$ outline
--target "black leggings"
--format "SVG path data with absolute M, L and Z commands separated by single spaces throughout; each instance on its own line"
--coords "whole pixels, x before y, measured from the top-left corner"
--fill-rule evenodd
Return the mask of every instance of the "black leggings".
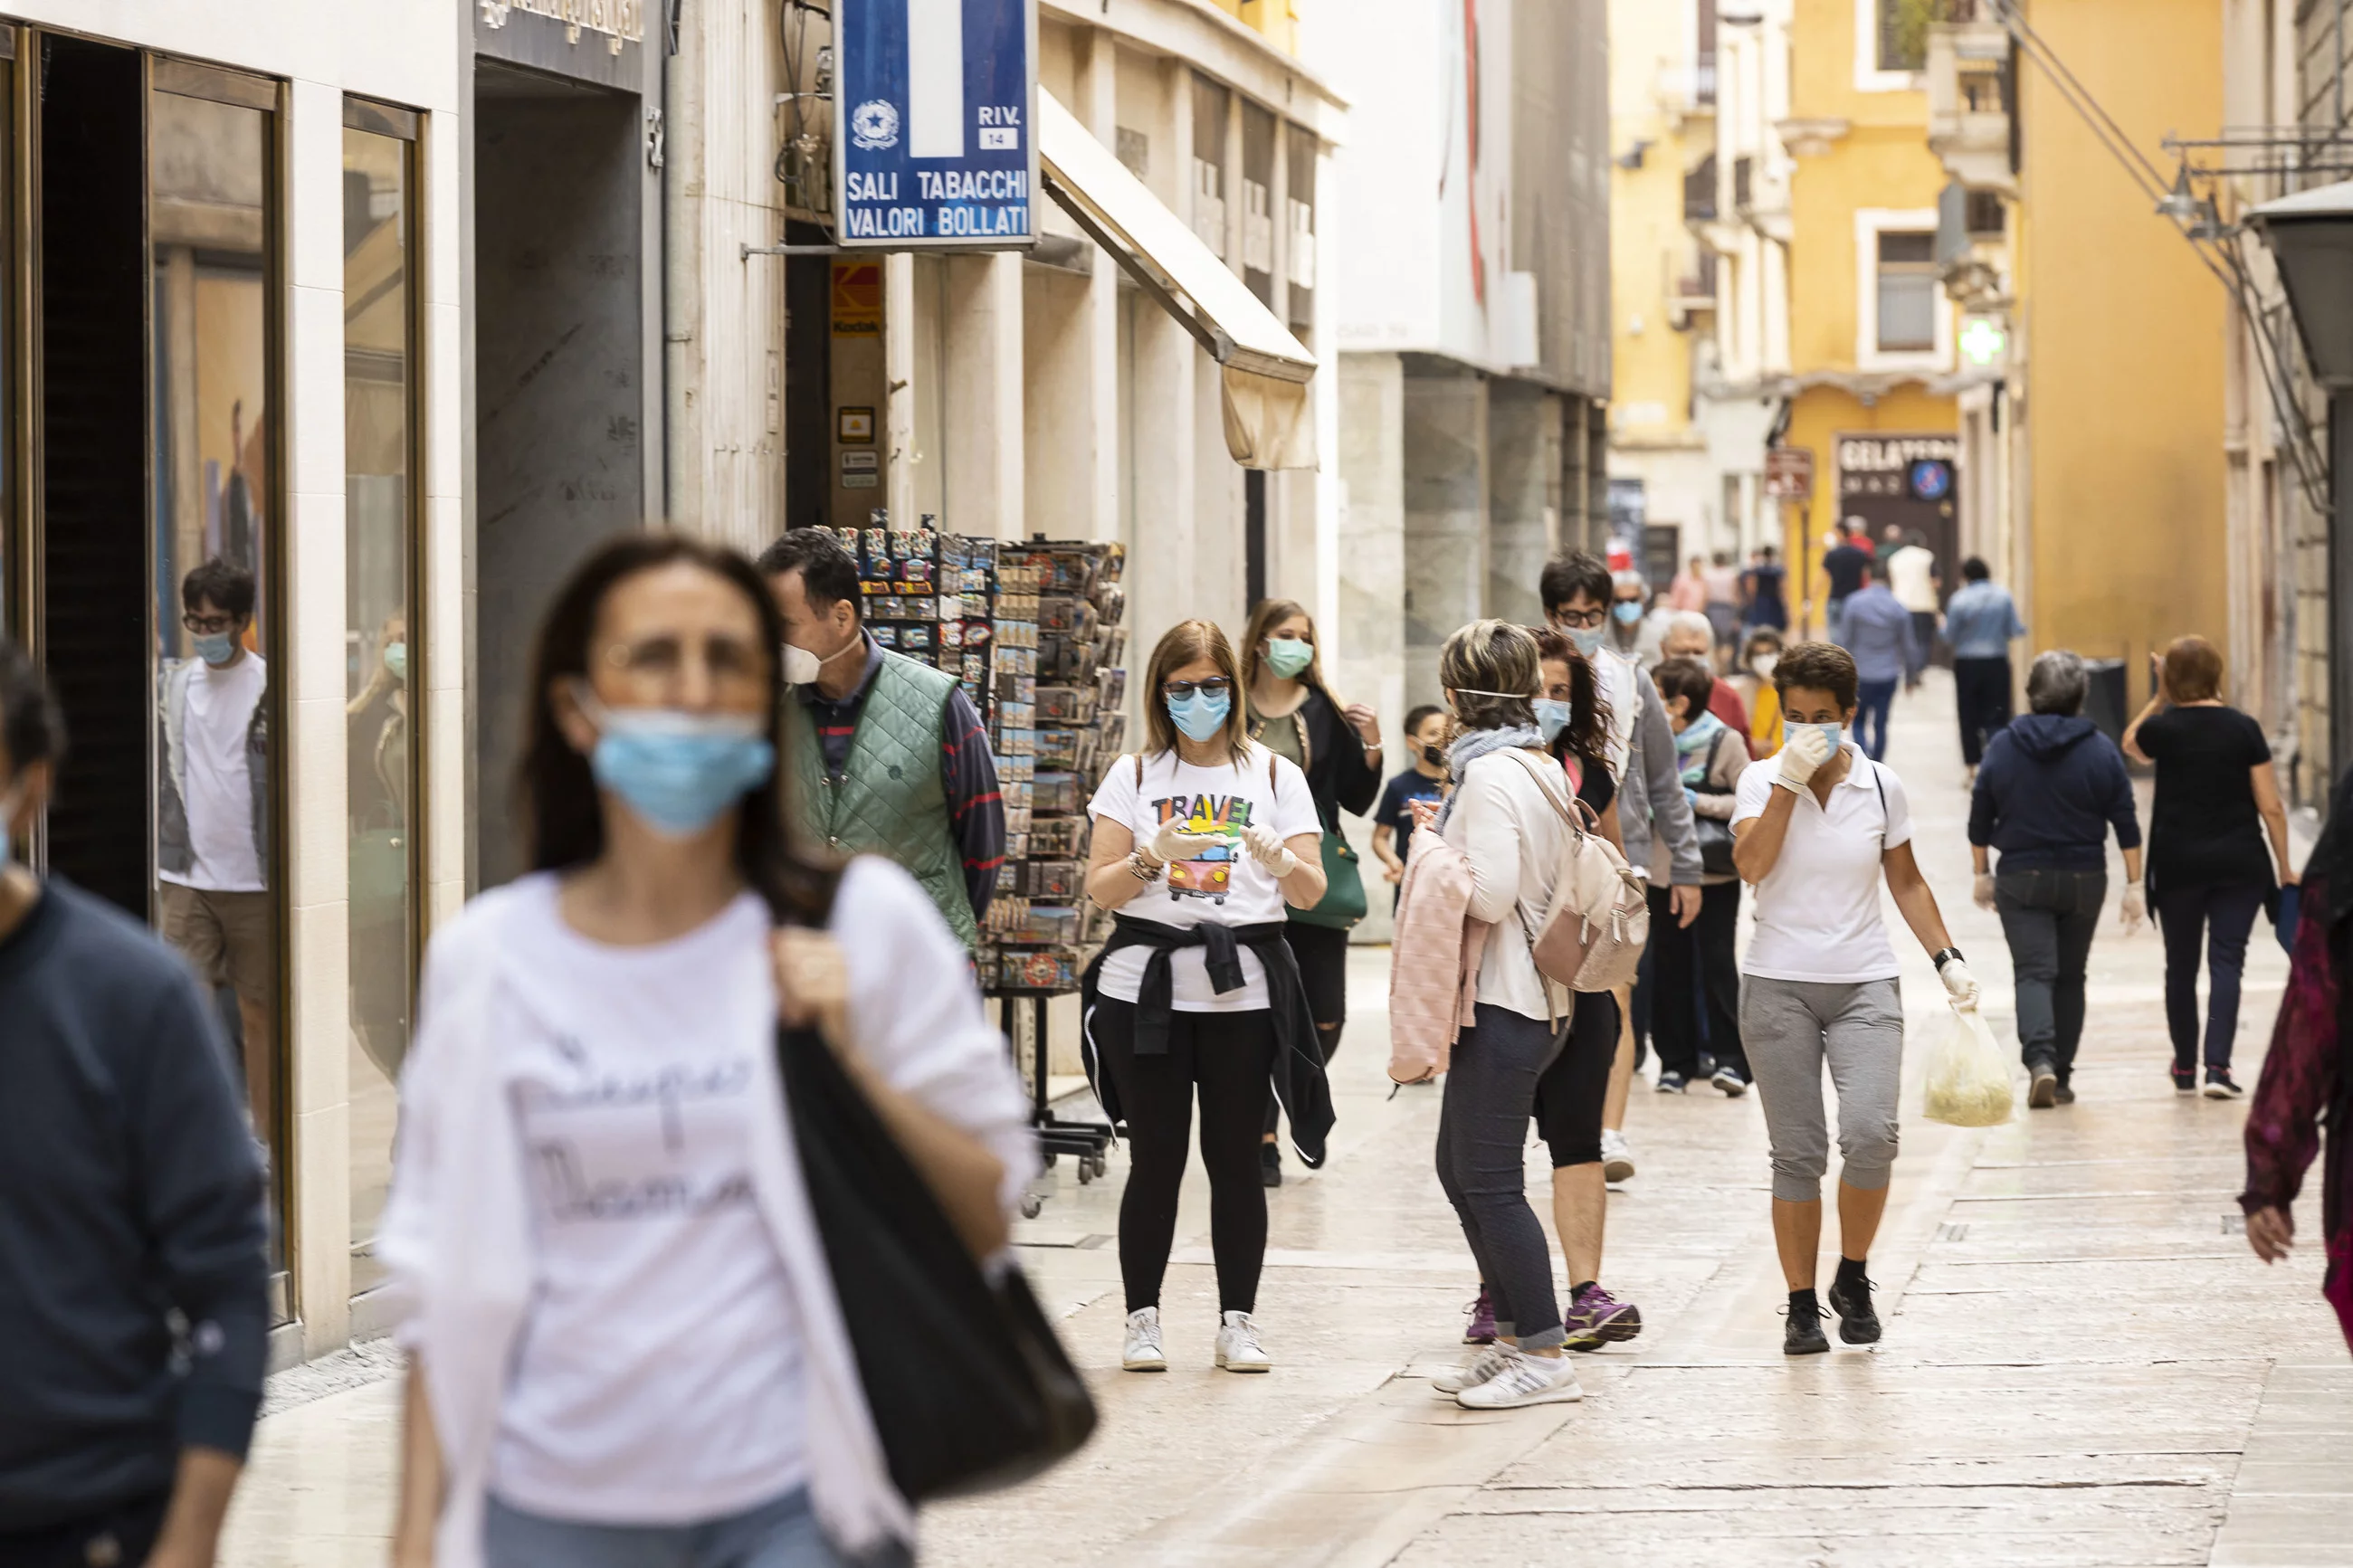
M 1265 1193 L 1259 1166 L 1262 1108 L 1267 1099 L 1275 1042 L 1271 1011 L 1171 1014 L 1167 1055 L 1140 1057 L 1134 1052 L 1134 1005 L 1102 996 L 1089 1020 L 1089 1031 L 1103 1069 L 1110 1078 L 1127 1123 L 1130 1172 L 1120 1208 L 1119 1252 L 1128 1312 L 1158 1305 L 1175 1229 L 1197 1085 L 1201 1107 L 1200 1150 L 1211 1188 L 1211 1230 L 1221 1311 L 1253 1311 L 1268 1229 Z
M 1349 931 L 1291 921 L 1284 931 L 1300 972 L 1303 986 L 1325 1063 L 1334 1058 L 1346 1017 L 1346 968 Z M 1270 1088 L 1261 1132 L 1271 1137 L 1277 1130 L 1280 1108 Z
M 1556 1169 L 1601 1161 L 1600 1138 L 1604 1103 L 1620 1037 L 1620 1011 L 1611 992 L 1577 993 L 1566 1045 L 1537 1080 L 1533 1115 Z

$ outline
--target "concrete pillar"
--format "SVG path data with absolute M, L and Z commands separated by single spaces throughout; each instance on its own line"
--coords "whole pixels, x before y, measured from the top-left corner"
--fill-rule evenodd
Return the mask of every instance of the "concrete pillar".
M 1023 263 L 1018 252 L 948 258 L 946 279 L 947 304 L 943 366 L 945 419 L 951 429 L 944 459 L 949 510 L 942 524 L 951 531 L 1018 539 L 1025 536 Z
M 1401 357 L 1392 353 L 1329 355 L 1319 375 L 1330 379 L 1324 394 L 1338 403 L 1335 453 L 1327 460 L 1336 471 L 1334 545 L 1337 632 L 1325 657 L 1326 679 L 1345 699 L 1374 704 L 1385 722 L 1385 762 L 1391 772 L 1405 765 L 1403 719 L 1407 702 L 1404 374 Z M 1390 915 L 1388 901 L 1375 896 L 1355 936 L 1366 942 L 1386 941 Z M 1370 854 L 1370 826 L 1343 816 L 1343 823 L 1368 868 L 1379 864 Z
M 1489 384 L 1476 374 L 1406 375 L 1403 387 L 1403 540 L 1406 702 L 1438 702 L 1437 657 L 1440 647 L 1451 632 L 1486 614 L 1489 550 Z
M 1528 383 L 1499 381 L 1490 384 L 1489 418 L 1492 510 L 1485 614 L 1531 626 L 1541 622 L 1538 576 L 1558 543 L 1562 468 L 1562 397 Z

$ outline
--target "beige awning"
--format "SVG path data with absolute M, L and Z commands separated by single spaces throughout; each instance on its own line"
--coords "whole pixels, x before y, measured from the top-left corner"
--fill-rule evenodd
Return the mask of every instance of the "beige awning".
M 1224 423 L 1229 452 L 1240 465 L 1255 469 L 1315 467 L 1313 403 L 1305 386 L 1318 368 L 1316 359 L 1228 267 L 1050 92 L 1039 89 L 1039 146 L 1048 193 L 1176 319 L 1220 365 Z

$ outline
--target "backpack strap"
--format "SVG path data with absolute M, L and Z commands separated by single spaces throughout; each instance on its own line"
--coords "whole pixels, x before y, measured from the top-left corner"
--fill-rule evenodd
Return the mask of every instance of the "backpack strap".
M 1574 834 L 1580 838 L 1598 826 L 1598 818 L 1593 817 L 1590 806 L 1581 800 L 1572 796 L 1568 805 L 1564 805 L 1555 786 L 1553 771 L 1522 748 L 1512 748 L 1509 753 L 1521 761 L 1535 780 L 1547 803 Z

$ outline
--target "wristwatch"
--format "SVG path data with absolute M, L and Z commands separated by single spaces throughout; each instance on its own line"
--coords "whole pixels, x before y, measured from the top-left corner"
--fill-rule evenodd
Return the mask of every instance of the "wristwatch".
M 1940 973 L 1948 963 L 1961 960 L 1963 955 L 1957 947 L 1947 946 L 1933 954 L 1932 958 L 1936 968 Z

